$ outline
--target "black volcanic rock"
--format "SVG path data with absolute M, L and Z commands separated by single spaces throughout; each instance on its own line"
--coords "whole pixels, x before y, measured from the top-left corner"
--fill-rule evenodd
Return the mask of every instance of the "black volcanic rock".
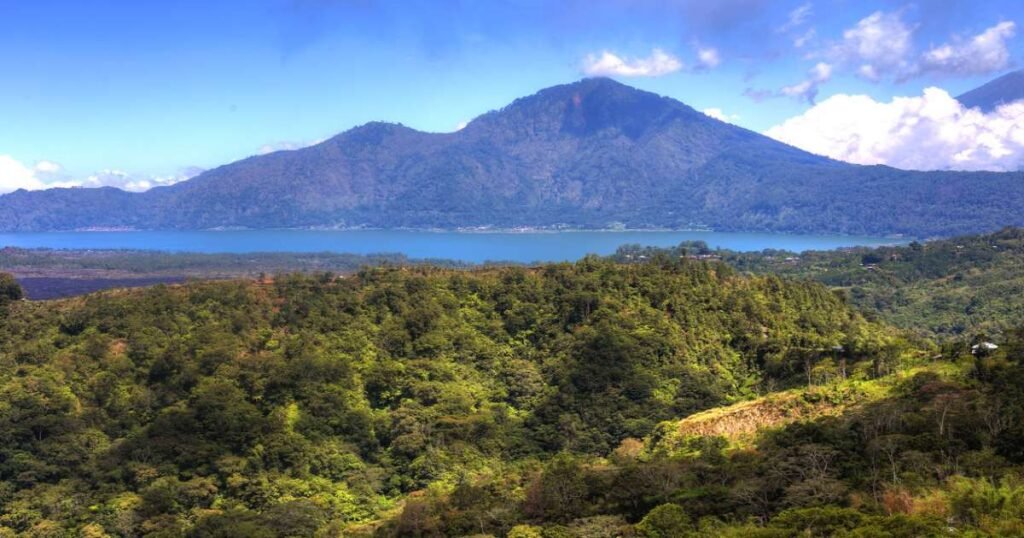
M 1024 70 L 1019 70 L 1004 75 L 977 88 L 958 96 L 957 100 L 967 108 L 978 108 L 987 113 L 992 111 L 1001 105 L 1024 99 Z
M 715 120 L 677 101 L 601 78 L 546 89 L 479 117 L 456 133 L 424 133 L 395 124 L 369 123 L 311 147 L 247 158 L 206 172 L 188 181 L 134 195 L 114 190 L 58 189 L 0 196 L 0 229 L 20 231 L 109 227 L 176 229 L 366 226 L 379 228 L 536 227 L 603 228 L 619 224 L 634 228 L 706 226 L 721 230 L 759 230 L 795 232 L 938 235 L 984 230 L 1024 222 L 1024 181 L 1021 174 L 921 172 L 851 165 L 816 156 L 739 127 Z

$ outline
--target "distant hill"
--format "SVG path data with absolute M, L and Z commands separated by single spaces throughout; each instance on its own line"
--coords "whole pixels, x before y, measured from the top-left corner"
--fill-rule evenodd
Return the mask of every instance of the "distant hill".
M 666 256 L 671 259 L 683 256 L 721 260 L 741 271 L 815 280 L 836 289 L 842 290 L 852 304 L 872 317 L 931 338 L 949 339 L 980 335 L 998 335 L 1015 327 L 1024 316 L 1024 228 L 1007 228 L 991 234 L 958 237 L 903 246 L 863 247 L 814 252 L 792 253 L 778 251 L 742 252 L 709 249 L 705 243 L 686 243 L 671 249 L 631 246 L 623 246 L 612 258 L 625 262 Z
M 547 89 L 477 118 L 456 133 L 425 133 L 395 124 L 369 123 L 307 148 L 252 157 L 211 170 L 189 181 L 136 194 L 110 189 L 57 189 L 31 192 L 20 191 L 0 197 L 0 231 L 66 230 L 88 228 L 172 229 L 326 227 L 429 228 L 492 227 L 649 228 L 710 227 L 714 229 L 814 233 L 900 234 L 931 236 L 983 231 L 1024 222 L 1024 174 L 903 171 L 881 166 L 865 167 L 842 163 L 811 154 L 753 132 L 711 118 L 679 102 L 606 79 L 588 79 Z
M 971 108 L 978 108 L 985 112 L 990 112 L 1000 105 L 1024 99 L 1024 70 L 1019 70 L 1007 74 L 957 97 L 958 101 L 966 107 Z

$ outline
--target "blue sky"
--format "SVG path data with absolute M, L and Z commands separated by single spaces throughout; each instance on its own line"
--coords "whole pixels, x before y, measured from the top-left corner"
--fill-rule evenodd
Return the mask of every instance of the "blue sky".
M 921 96 L 925 87 L 938 86 L 955 95 L 1017 66 L 1023 52 L 1014 19 L 1022 13 L 1020 1 L 758 0 L 551 0 L 380 0 L 112 1 L 0 0 L 0 174 L 32 174 L 45 185 L 79 182 L 90 175 L 96 184 L 132 178 L 157 182 L 275 148 L 304 145 L 371 120 L 396 121 L 426 131 L 450 131 L 469 118 L 542 88 L 599 73 L 681 100 L 698 109 L 718 109 L 731 122 L 762 132 L 800 115 L 834 94 L 857 94 L 882 102 L 897 96 Z

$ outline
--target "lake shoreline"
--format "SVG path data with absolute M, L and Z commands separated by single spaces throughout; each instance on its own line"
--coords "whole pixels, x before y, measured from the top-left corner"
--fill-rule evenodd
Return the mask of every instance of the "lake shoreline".
M 419 228 L 407 227 L 385 228 L 355 226 L 357 227 L 307 227 L 285 228 L 263 228 L 223 227 L 191 230 L 187 229 L 94 228 L 22 232 L 0 232 L 1 234 L 82 233 L 221 233 L 248 232 L 252 233 L 269 232 L 331 232 L 348 233 L 371 232 L 430 233 L 439 234 L 492 234 L 496 235 L 529 234 L 589 233 L 709 233 L 732 234 L 766 234 L 784 236 L 798 236 L 864 237 L 860 235 L 845 233 L 809 233 L 763 230 L 718 230 L 706 227 L 671 228 L 667 227 L 633 228 L 614 228 L 534 227 L 514 227 L 510 228 L 496 227 Z M 880 236 L 872 236 L 903 242 L 927 239 L 899 234 L 887 234 Z
M 115 287 L 134 287 L 194 279 L 255 278 L 284 272 L 351 274 L 369 265 L 429 265 L 456 268 L 572 262 L 589 255 L 612 256 L 624 246 L 671 248 L 686 243 L 741 252 L 785 251 L 797 256 L 806 251 L 892 245 L 893 239 L 850 236 L 814 236 L 696 231 L 680 232 L 652 231 L 558 231 L 509 233 L 494 231 L 454 232 L 420 231 L 296 231 L 218 231 L 194 232 L 46 232 L 0 235 L 0 271 L 10 272 L 25 283 L 31 298 L 46 299 L 75 295 Z
M 575 261 L 589 254 L 610 255 L 623 245 L 639 245 L 657 247 L 673 247 L 685 242 L 703 242 L 710 248 L 721 248 L 738 251 L 784 250 L 794 252 L 862 246 L 872 247 L 906 243 L 906 239 L 884 237 L 758 233 L 754 232 L 573 230 L 533 232 L 467 231 L 456 232 L 397 230 L 326 231 L 320 230 L 221 230 L 217 231 L 121 231 L 0 233 L 0 247 L 39 248 L 74 250 L 135 250 L 151 252 L 210 254 L 292 253 L 297 254 L 323 253 L 365 255 L 393 253 L 416 259 L 454 260 L 472 263 L 503 261 L 523 263 Z

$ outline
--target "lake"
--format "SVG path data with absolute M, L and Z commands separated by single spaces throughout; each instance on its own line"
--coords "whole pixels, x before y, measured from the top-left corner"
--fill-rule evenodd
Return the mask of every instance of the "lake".
M 242 231 L 148 231 L 0 233 L 0 245 L 28 248 L 83 249 L 135 249 L 205 253 L 276 252 L 338 252 L 362 254 L 379 253 L 401 253 L 413 258 L 443 258 L 470 262 L 497 261 L 531 262 L 576 260 L 589 253 L 605 255 L 613 253 L 619 246 L 626 244 L 667 247 L 686 241 L 704 240 L 709 246 L 742 251 L 757 251 L 769 248 L 794 251 L 825 250 L 851 246 L 872 246 L 899 243 L 896 239 L 875 237 L 691 231 L 582 231 L 560 232 L 461 232 L 393 231 L 246 230 Z

